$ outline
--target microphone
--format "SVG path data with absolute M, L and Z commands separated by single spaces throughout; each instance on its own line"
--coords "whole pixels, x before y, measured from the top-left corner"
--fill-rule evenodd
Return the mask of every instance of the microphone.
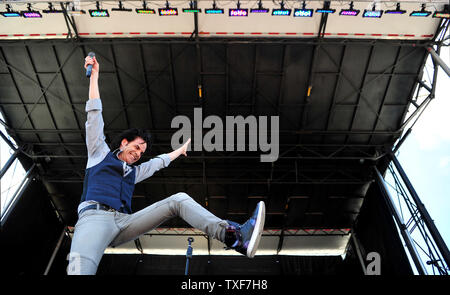
M 92 65 L 88 65 L 86 70 L 86 74 L 87 78 L 90 78 L 92 70 Z M 89 52 L 88 55 L 89 57 L 93 58 L 95 57 L 95 53 L 93 52 Z

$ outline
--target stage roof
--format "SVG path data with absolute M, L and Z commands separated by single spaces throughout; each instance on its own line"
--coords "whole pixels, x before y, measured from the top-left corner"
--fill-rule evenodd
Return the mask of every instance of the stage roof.
M 125 21 L 126 16 L 113 16 L 105 22 L 85 16 L 75 18 L 79 38 L 67 38 L 68 30 L 64 23 L 49 23 L 57 17 L 46 15 L 32 26 L 23 19 L 19 26 L 2 18 L 0 48 L 0 104 L 8 132 L 38 166 L 37 177 L 45 183 L 58 212 L 68 226 L 76 223 L 76 209 L 80 199 L 87 158 L 85 143 L 85 103 L 88 97 L 88 83 L 83 66 L 84 57 L 92 50 L 101 64 L 100 87 L 107 143 L 122 130 L 133 127 L 148 129 L 153 135 L 153 144 L 144 160 L 171 151 L 171 136 L 178 130 L 171 127 L 172 118 L 183 114 L 193 121 L 194 108 L 201 108 L 203 118 L 214 114 L 226 121 L 226 116 L 279 116 L 279 156 L 276 162 L 260 162 L 261 151 L 194 151 L 137 185 L 133 199 L 133 212 L 182 190 L 219 217 L 244 222 L 258 201 L 265 200 L 267 207 L 266 230 L 308 229 L 329 230 L 348 233 L 357 218 L 366 193 L 374 179 L 372 168 L 394 144 L 404 131 L 404 122 L 427 56 L 426 46 L 432 45 L 440 20 L 431 18 L 417 20 L 401 14 L 403 22 L 388 16 L 378 20 L 384 26 L 378 27 L 361 18 L 354 23 L 335 15 L 328 17 L 313 17 L 309 26 L 300 26 L 296 19 L 274 21 L 270 26 L 252 16 L 239 25 L 225 17 L 213 22 L 211 16 L 199 16 L 197 35 L 192 15 L 182 15 L 172 24 L 158 20 L 143 29 L 135 15 L 136 23 Z M 164 227 L 185 228 L 190 226 L 179 218 L 164 223 Z M 150 32 L 175 32 L 175 34 L 142 34 Z M 369 3 L 355 3 L 361 10 Z M 409 10 L 418 3 L 405 3 Z M 136 31 L 141 34 L 113 34 Z M 275 31 L 279 33 L 275 38 L 268 33 Z M 201 8 L 211 3 L 202 1 Z M 133 6 L 127 0 L 124 5 Z M 256 31 L 262 34 L 250 36 Z

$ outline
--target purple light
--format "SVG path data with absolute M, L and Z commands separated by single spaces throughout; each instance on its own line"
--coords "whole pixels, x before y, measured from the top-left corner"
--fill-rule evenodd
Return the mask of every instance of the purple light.
M 38 12 L 23 12 L 23 16 L 26 18 L 40 18 L 43 16 Z
M 356 16 L 358 15 L 360 11 L 358 10 L 341 10 L 340 15 L 351 16 Z

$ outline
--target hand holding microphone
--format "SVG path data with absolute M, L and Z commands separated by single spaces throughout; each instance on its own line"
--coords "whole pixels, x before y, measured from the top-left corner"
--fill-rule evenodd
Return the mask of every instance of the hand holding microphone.
M 92 73 L 92 72 L 97 73 L 99 72 L 99 65 L 95 57 L 95 53 L 93 52 L 89 52 L 88 56 L 85 59 L 85 64 L 84 66 L 86 70 L 86 74 L 87 78 L 90 78 Z

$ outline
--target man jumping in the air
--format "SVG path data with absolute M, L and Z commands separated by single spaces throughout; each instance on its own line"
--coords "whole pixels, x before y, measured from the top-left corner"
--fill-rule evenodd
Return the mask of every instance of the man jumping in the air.
M 88 157 L 81 201 L 78 207 L 78 217 L 72 241 L 67 274 L 95 274 L 104 251 L 109 246 L 116 246 L 135 239 L 173 217 L 180 216 L 193 227 L 224 243 L 228 249 L 233 249 L 251 258 L 255 255 L 264 225 L 265 217 L 265 202 L 259 202 L 250 219 L 241 225 L 231 221 L 219 219 L 185 193 L 181 192 L 155 203 L 135 213 L 131 213 L 131 201 L 135 184 L 151 176 L 157 171 L 164 168 L 181 155 L 187 156 L 186 152 L 190 139 L 181 147 L 169 153 L 160 155 L 137 166 L 133 166 L 146 151 L 150 136 L 138 129 L 125 130 L 112 144 L 111 150 L 106 143 L 103 131 L 102 105 L 98 86 L 99 64 L 94 56 L 85 58 L 85 67 L 92 65 L 89 90 L 89 99 L 86 105 L 87 118 L 86 127 L 86 140 Z

